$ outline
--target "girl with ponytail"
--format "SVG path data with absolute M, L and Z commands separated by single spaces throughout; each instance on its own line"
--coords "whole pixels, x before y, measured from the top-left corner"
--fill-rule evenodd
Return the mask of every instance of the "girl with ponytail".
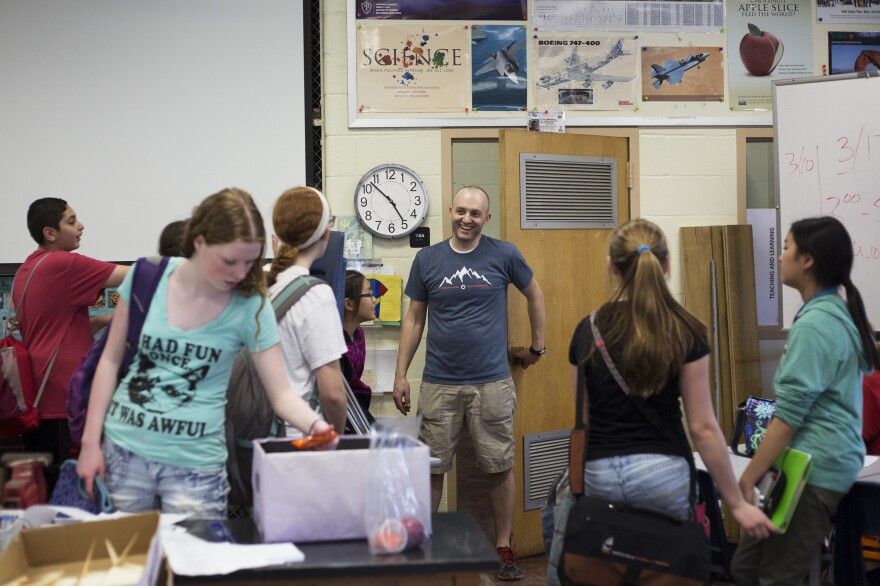
M 709 390 L 708 351 L 704 325 L 677 302 L 668 290 L 669 250 L 661 229 L 649 221 L 638 219 L 619 226 L 611 235 L 608 264 L 615 287 L 610 300 L 596 312 L 595 321 L 608 351 L 621 376 L 633 392 L 628 397 L 615 380 L 598 351 L 588 316 L 575 329 L 569 351 L 575 393 L 586 393 L 583 415 L 588 435 L 584 469 L 584 493 L 614 502 L 654 507 L 688 519 L 691 513 L 689 499 L 689 465 L 680 455 L 682 442 L 687 442 L 679 400 L 683 403 L 691 438 L 735 518 L 747 533 L 759 539 L 777 531 L 768 518 L 741 495 L 731 466 L 725 440 L 715 418 Z M 566 520 L 573 501 L 569 494 L 555 514 L 555 528 L 548 566 L 548 584 L 558 584 L 555 568 L 561 549 Z M 645 401 L 668 425 L 679 440 L 673 445 L 639 409 L 633 401 Z M 579 369 L 586 384 L 577 388 Z
M 854 257 L 852 240 L 843 225 L 831 216 L 802 219 L 792 224 L 779 259 L 782 283 L 797 290 L 804 302 L 788 334 L 786 347 L 774 378 L 777 408 L 759 449 L 740 479 L 740 488 L 745 498 L 751 498 L 756 484 L 787 446 L 812 454 L 813 468 L 788 530 L 763 542 L 745 539 L 736 550 L 732 570 L 738 584 L 789 584 L 799 584 L 808 571 L 810 563 L 823 540 L 828 523 L 842 497 L 849 491 L 864 463 L 865 447 L 862 438 L 862 374 L 880 367 L 880 357 L 860 294 L 850 277 Z
M 342 323 L 334 294 L 329 285 L 321 283 L 309 289 L 279 321 L 278 327 L 288 380 L 292 388 L 313 405 L 320 404 L 323 415 L 341 434 L 344 429 L 347 416 L 347 399 L 339 360 L 348 350 L 342 334 Z M 295 187 L 284 192 L 276 202 L 273 211 L 273 226 L 277 243 L 276 256 L 272 262 L 268 277 L 270 299 L 275 299 L 289 285 L 300 276 L 308 275 L 313 262 L 324 255 L 335 218 L 331 215 L 328 202 L 321 192 L 310 187 Z M 288 427 L 288 435 L 298 435 L 297 430 Z M 312 397 L 317 384 L 317 398 Z

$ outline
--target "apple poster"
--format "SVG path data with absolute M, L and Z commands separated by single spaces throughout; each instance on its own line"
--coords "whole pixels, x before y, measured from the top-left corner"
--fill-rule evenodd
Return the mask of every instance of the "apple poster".
M 812 52 L 812 8 L 809 0 L 789 0 L 782 2 L 741 2 L 729 1 L 727 15 L 729 90 L 732 110 L 772 109 L 772 80 L 789 79 L 814 75 Z

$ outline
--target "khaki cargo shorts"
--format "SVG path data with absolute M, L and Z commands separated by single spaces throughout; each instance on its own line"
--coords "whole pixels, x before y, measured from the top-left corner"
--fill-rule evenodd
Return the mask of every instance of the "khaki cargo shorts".
M 514 451 L 513 416 L 516 406 L 515 387 L 510 377 L 499 381 L 479 384 L 457 385 L 436 384 L 425 382 L 421 384 L 417 413 L 423 417 L 419 439 L 429 446 L 431 455 L 441 460 L 441 466 L 431 468 L 433 473 L 444 473 L 449 471 L 459 438 L 462 425 L 465 419 L 472 439 L 478 467 L 486 473 L 498 473 L 511 469 L 514 464 Z

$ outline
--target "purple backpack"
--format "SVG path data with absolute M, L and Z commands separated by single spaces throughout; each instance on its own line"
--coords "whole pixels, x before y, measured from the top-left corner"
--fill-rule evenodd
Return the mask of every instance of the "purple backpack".
M 137 349 L 141 331 L 153 296 L 168 263 L 168 257 L 139 258 L 135 264 L 129 306 L 129 324 L 123 361 L 117 379 L 121 379 L 127 372 L 132 362 Z M 71 439 L 77 446 L 81 443 L 93 378 L 102 353 L 106 344 L 109 328 L 109 324 L 90 348 L 72 376 L 68 385 L 67 406 Z

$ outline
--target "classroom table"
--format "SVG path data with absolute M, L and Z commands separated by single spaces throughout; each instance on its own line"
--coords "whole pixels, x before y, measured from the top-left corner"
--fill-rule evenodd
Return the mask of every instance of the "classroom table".
M 835 536 L 832 555 L 834 579 L 835 584 L 851 586 L 861 586 L 867 584 L 862 553 L 861 536 L 865 534 L 880 534 L 880 460 L 863 469 L 859 475 L 856 482 L 847 495 L 840 503 L 835 518 Z
M 366 540 L 307 543 L 296 543 L 297 547 L 305 554 L 305 560 L 299 563 L 241 571 L 219 576 L 173 576 L 174 584 L 233 586 L 240 586 L 257 584 L 288 585 L 320 584 L 327 585 L 357 584 L 366 586 L 384 584 L 429 586 L 452 585 L 468 585 L 477 586 L 480 582 L 479 574 L 498 570 L 498 555 L 471 515 L 463 511 L 432 514 L 433 536 L 418 548 L 401 554 L 376 556 L 370 554 Z M 239 543 L 260 543 L 259 535 L 252 519 L 235 519 L 226 522 L 234 540 Z M 180 523 L 200 537 L 213 540 L 205 524 L 197 521 L 189 522 Z

